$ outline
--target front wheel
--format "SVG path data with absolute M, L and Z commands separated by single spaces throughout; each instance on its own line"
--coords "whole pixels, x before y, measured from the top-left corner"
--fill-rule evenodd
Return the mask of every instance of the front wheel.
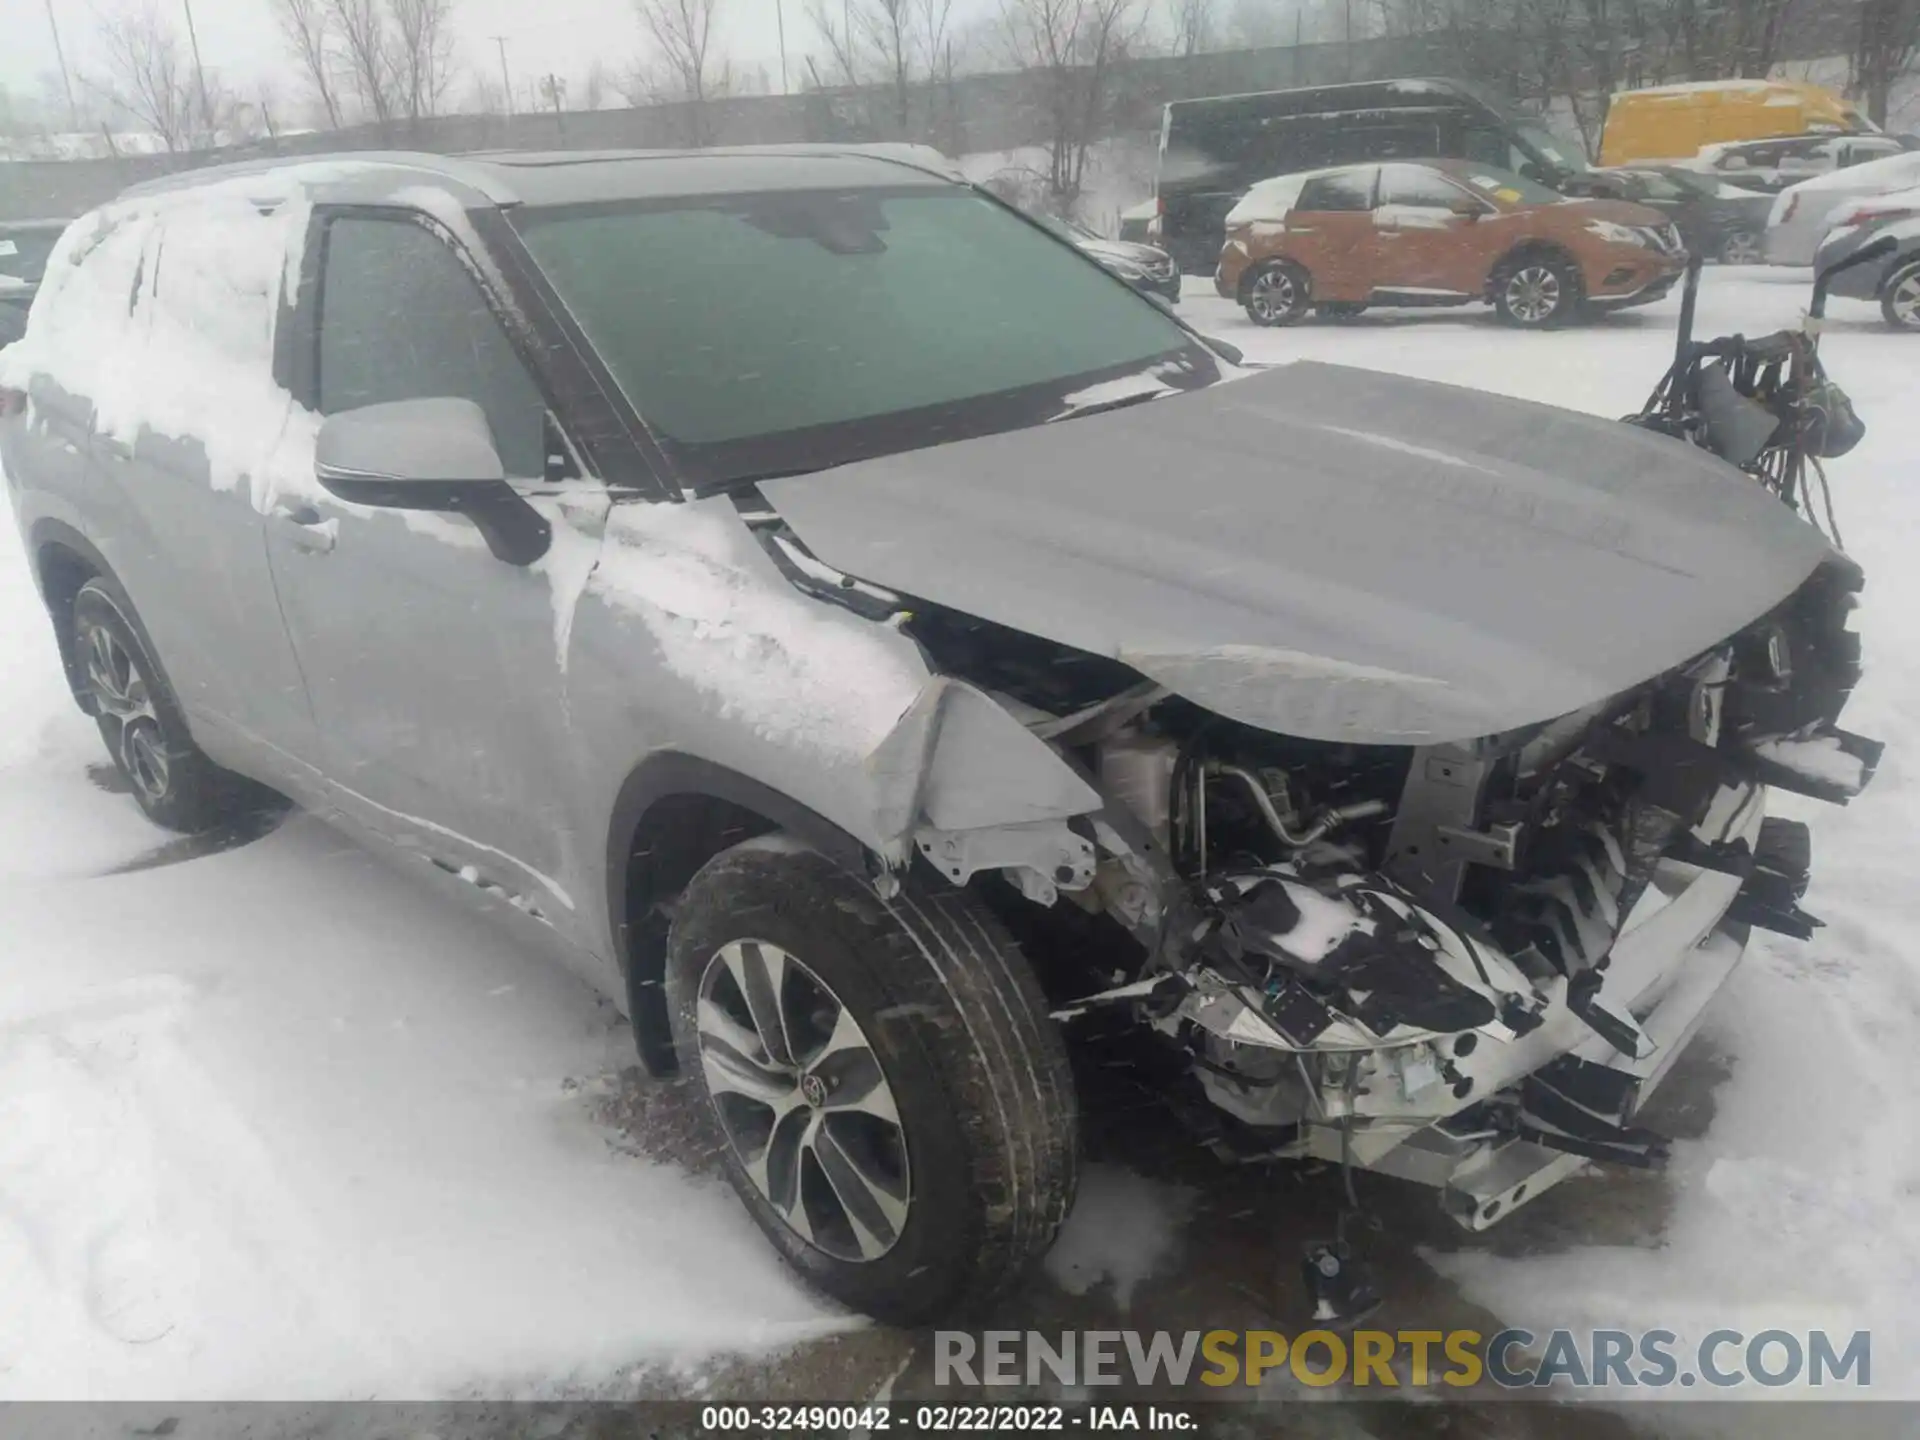
M 1565 323 L 1576 316 L 1582 299 L 1582 281 L 1577 267 L 1568 259 L 1553 254 L 1535 252 L 1506 262 L 1496 274 L 1490 288 L 1494 306 L 1502 321 L 1520 328 L 1542 329 Z
M 1242 303 L 1250 319 L 1257 325 L 1272 327 L 1297 324 L 1308 313 L 1312 283 L 1306 271 L 1288 261 L 1272 261 L 1263 265 L 1250 276 L 1244 287 Z
M 1728 234 L 1722 241 L 1718 258 L 1727 265 L 1752 265 L 1761 263 L 1764 258 L 1764 248 L 1760 235 L 1753 231 L 1742 229 Z
M 1920 331 L 1920 260 L 1916 260 L 1892 274 L 1882 288 L 1881 305 L 1883 316 L 1889 325 L 1901 330 Z
M 974 1312 L 1016 1283 L 1050 1244 L 1072 1201 L 1077 1165 L 1077 1113 L 1064 1045 L 1023 958 L 994 918 L 963 892 L 908 883 L 889 901 L 821 855 L 778 842 L 750 841 L 713 859 L 696 875 L 675 910 L 666 977 L 675 1047 L 699 1077 L 728 1177 L 755 1221 L 791 1265 L 826 1295 L 884 1321 L 905 1325 Z

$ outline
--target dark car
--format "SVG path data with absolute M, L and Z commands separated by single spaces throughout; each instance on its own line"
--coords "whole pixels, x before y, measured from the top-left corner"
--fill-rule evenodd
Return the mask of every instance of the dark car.
M 30 221 L 26 222 L 0 222 L 0 346 L 9 343 L 24 333 L 27 314 L 55 244 L 66 228 L 66 221 Z
M 1593 197 L 1623 200 L 1660 210 L 1677 225 L 1689 252 L 1731 264 L 1760 263 L 1764 258 L 1764 237 L 1771 200 L 1765 195 L 1729 185 L 1709 175 L 1676 166 L 1638 165 L 1595 170 L 1581 182 L 1580 192 Z
M 1816 258 L 1816 269 L 1823 271 L 1838 266 L 1870 245 L 1889 240 L 1894 244 L 1884 260 L 1867 262 L 1836 272 L 1830 284 L 1829 294 L 1867 300 L 1878 300 L 1886 322 L 1896 329 L 1920 333 L 1920 220 L 1909 216 L 1836 228 L 1821 247 Z
M 1145 243 L 1103 237 L 1081 223 L 1053 216 L 1036 215 L 1037 220 L 1111 273 L 1142 293 L 1161 297 L 1170 302 L 1179 301 L 1182 279 L 1180 268 L 1166 251 Z

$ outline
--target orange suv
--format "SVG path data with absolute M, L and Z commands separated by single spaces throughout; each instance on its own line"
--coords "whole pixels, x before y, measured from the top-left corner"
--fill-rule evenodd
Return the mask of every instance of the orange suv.
M 1657 211 L 1620 201 L 1570 199 L 1510 172 L 1465 159 L 1352 165 L 1265 180 L 1255 185 L 1227 216 L 1227 238 L 1214 279 L 1220 295 L 1239 301 L 1258 325 L 1295 324 L 1311 310 L 1330 315 L 1353 314 L 1373 304 L 1429 306 L 1486 301 L 1510 324 L 1536 329 L 1571 321 L 1592 310 L 1645 303 L 1663 296 L 1683 271 L 1686 256 L 1677 228 Z

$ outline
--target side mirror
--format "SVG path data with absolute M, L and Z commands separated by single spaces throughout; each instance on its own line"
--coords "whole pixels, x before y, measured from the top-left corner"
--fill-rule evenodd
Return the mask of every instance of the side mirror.
M 379 404 L 339 413 L 323 421 L 316 445 L 316 477 L 329 492 L 350 503 L 371 507 L 461 513 L 473 522 L 496 557 L 515 566 L 529 565 L 546 554 L 551 544 L 551 525 L 509 485 L 484 412 L 471 400 L 453 398 L 431 398 Z
M 1477 222 L 1483 214 L 1483 209 L 1477 202 L 1465 197 L 1460 197 L 1449 202 L 1448 209 L 1455 216 L 1471 222 Z

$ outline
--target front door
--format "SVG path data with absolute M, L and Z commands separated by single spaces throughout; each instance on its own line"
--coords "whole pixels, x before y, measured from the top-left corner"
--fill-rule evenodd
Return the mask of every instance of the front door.
M 1474 197 L 1434 168 L 1413 164 L 1383 165 L 1374 215 L 1375 234 L 1374 290 L 1434 298 L 1478 295 L 1491 256 L 1483 257 L 1483 225 L 1498 214 L 1491 205 Z M 1462 205 L 1475 207 L 1471 215 L 1455 212 Z
M 1314 301 L 1365 301 L 1371 292 L 1376 243 L 1372 214 L 1378 166 L 1356 166 L 1307 179 L 1285 223 L 1285 253 L 1308 271 Z
M 541 563 L 523 568 L 496 559 L 470 523 L 456 516 L 364 507 L 339 500 L 312 482 L 312 431 L 281 458 L 268 528 L 274 578 L 318 724 L 333 801 L 347 816 L 577 938 L 590 927 L 574 908 L 585 866 L 603 861 L 592 838 L 576 836 L 568 818 L 575 786 L 565 716 L 563 651 L 571 607 L 595 559 L 607 506 L 603 486 L 581 479 L 543 393 L 470 268 L 426 218 L 395 212 L 321 212 L 302 307 L 317 324 L 314 407 L 322 417 L 381 402 L 436 397 L 470 398 L 484 409 L 509 476 L 554 526 L 554 548 Z

